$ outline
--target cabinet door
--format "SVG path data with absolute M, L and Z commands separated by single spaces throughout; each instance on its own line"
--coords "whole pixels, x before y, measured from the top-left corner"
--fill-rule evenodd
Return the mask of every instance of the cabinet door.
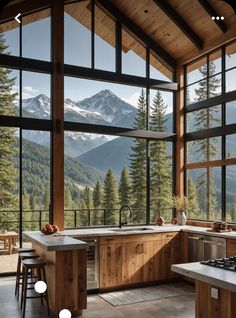
M 122 284 L 122 247 L 121 243 L 107 243 L 109 244 L 104 244 L 100 245 L 100 288 L 104 288 L 118 286 Z
M 236 256 L 236 239 L 227 239 L 226 244 L 227 244 L 226 247 L 226 255 L 227 257 L 232 256 Z
M 123 258 L 122 267 L 122 279 L 124 284 L 131 284 L 136 283 L 143 282 L 143 274 L 144 252 L 144 243 L 142 242 L 128 242 L 122 244 L 122 260 Z
M 160 267 L 161 265 L 160 274 L 160 279 L 163 280 L 172 278 L 176 276 L 176 274 L 175 273 L 171 271 L 171 265 L 174 264 L 178 263 L 181 261 L 180 240 L 180 236 L 176 236 L 171 239 L 172 240 L 164 241 L 163 242 L 163 247 L 161 253 L 161 258 Z
M 158 280 L 160 279 L 160 275 L 161 269 L 160 270 L 161 254 L 161 250 L 163 246 L 163 241 L 161 240 L 155 240 L 153 241 L 148 241 L 143 243 L 144 248 L 143 255 L 143 281 L 146 282 Z

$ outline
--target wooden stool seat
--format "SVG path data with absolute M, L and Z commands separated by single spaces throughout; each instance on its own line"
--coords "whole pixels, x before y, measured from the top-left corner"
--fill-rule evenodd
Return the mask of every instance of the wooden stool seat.
M 26 253 L 21 253 L 19 254 L 21 261 L 28 259 L 35 259 L 40 257 L 34 252 L 28 252 Z
M 40 259 L 26 259 L 22 261 L 23 266 L 24 266 L 29 269 L 40 267 L 42 267 L 46 266 L 46 262 L 44 260 Z
M 31 248 L 18 248 L 18 253 L 22 253 L 35 252 L 35 249 Z
M 28 258 L 20 260 L 22 261 L 22 282 L 21 303 L 21 307 L 23 311 L 23 318 L 25 317 L 26 305 L 26 301 L 27 299 L 31 299 L 40 298 L 41 300 L 42 306 L 43 304 L 43 299 L 45 298 L 47 305 L 48 316 L 50 316 L 49 304 L 48 299 L 48 293 L 47 288 L 45 292 L 35 296 L 27 296 L 27 291 L 30 289 L 35 289 L 32 287 L 28 287 L 29 282 L 28 284 L 29 273 L 32 273 L 32 271 L 36 272 L 36 275 L 37 281 L 44 281 L 47 286 L 46 275 L 46 270 L 45 272 L 46 263 L 43 259 L 35 258 Z
M 21 275 L 22 277 L 21 268 L 22 262 L 23 260 L 32 258 L 35 259 L 39 257 L 35 252 L 35 249 L 27 249 L 21 248 L 23 249 L 18 249 L 20 250 L 18 256 L 17 270 L 16 275 L 15 292 L 16 297 L 17 295 L 17 299 L 19 299 L 19 289 L 21 284 Z

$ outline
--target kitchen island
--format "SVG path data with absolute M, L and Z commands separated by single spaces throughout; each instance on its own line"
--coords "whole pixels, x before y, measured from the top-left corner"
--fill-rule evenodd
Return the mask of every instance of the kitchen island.
M 71 311 L 73 316 L 77 316 L 81 314 L 83 309 L 87 307 L 87 273 L 86 269 L 87 265 L 87 257 L 86 255 L 87 243 L 64 235 L 45 235 L 38 231 L 32 232 L 23 232 L 24 238 L 32 242 L 32 246 L 40 257 L 46 260 L 47 264 L 46 269 L 47 280 L 50 310 L 57 316 L 62 309 L 67 309 Z
M 198 262 L 193 262 L 195 263 L 177 264 L 171 266 L 172 271 L 190 278 L 195 279 L 196 298 L 195 305 L 195 318 L 232 318 L 236 317 L 236 272 L 219 268 L 204 265 Z

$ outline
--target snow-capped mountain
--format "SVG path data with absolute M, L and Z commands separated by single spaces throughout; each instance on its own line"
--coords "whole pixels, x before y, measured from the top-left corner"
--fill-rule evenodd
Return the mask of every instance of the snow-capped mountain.
M 79 101 L 78 103 L 82 109 L 95 113 L 101 114 L 102 118 L 108 122 L 116 125 L 119 121 L 122 125 L 122 120 L 125 120 L 126 116 L 134 118 L 136 112 L 136 108 L 125 102 L 115 95 L 112 91 L 108 90 L 103 90 L 89 98 L 84 99 L 83 101 Z
M 109 90 L 103 90 L 98 93 L 81 101 L 74 101 L 68 98 L 64 101 L 64 115 L 66 121 L 72 121 L 84 123 L 107 125 L 114 125 L 126 127 L 131 127 L 136 113 L 136 108 L 125 102 L 118 97 Z M 65 153 L 72 157 L 76 157 L 109 141 L 111 138 L 104 136 L 91 134 L 87 134 L 79 132 L 65 132 Z M 27 117 L 49 119 L 50 117 L 50 101 L 49 97 L 43 94 L 41 94 L 33 98 L 24 99 L 22 102 L 23 115 Z M 44 132 L 30 131 L 24 131 L 24 138 L 29 140 L 46 146 L 50 146 L 50 139 L 48 134 Z

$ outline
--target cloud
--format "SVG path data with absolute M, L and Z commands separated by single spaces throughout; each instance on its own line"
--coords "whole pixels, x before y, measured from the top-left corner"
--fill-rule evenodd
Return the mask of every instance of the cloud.
M 135 92 L 137 93 L 133 93 L 132 95 L 124 97 L 123 99 L 122 97 L 122 100 L 136 107 L 137 107 L 138 97 L 139 99 L 140 93 L 141 92 Z
M 28 86 L 24 86 L 22 90 L 22 99 L 25 99 L 35 97 L 35 96 L 39 91 L 39 90 L 32 88 L 34 87 Z

